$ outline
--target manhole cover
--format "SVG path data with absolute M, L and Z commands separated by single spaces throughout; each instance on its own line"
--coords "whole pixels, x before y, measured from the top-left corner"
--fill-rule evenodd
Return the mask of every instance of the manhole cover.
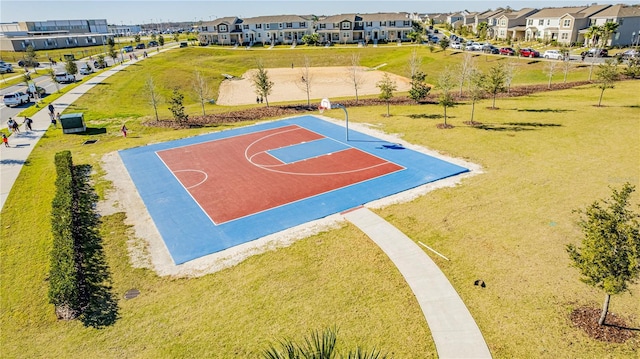
M 140 291 L 136 289 L 131 289 L 127 291 L 124 296 L 126 300 L 131 299 L 132 299 L 136 297 L 140 294 Z
M 88 140 L 83 143 L 83 145 L 92 144 L 96 143 L 99 140 L 95 139 L 93 140 Z

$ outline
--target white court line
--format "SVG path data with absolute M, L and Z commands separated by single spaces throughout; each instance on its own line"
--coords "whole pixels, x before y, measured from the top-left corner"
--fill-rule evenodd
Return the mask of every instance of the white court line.
M 203 174 L 204 175 L 204 179 L 200 182 L 196 184 L 185 188 L 190 189 L 194 188 L 202 184 L 207 181 L 208 177 L 208 175 L 205 171 L 193 169 L 186 169 L 182 170 L 178 170 L 174 171 L 175 173 L 182 172 L 198 172 Z

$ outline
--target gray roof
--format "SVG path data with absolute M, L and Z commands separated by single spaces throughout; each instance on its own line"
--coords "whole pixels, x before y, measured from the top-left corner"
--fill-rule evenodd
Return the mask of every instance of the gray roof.
M 243 24 L 256 24 L 277 23 L 286 23 L 301 22 L 305 22 L 310 21 L 310 16 L 307 17 L 298 15 L 277 15 L 273 16 L 262 16 L 246 18 L 243 19 Z

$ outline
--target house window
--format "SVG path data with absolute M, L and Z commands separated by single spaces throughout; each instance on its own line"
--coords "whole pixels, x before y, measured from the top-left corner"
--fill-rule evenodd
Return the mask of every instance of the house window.
M 280 29 L 283 28 L 283 24 L 281 23 L 278 24 L 278 25 Z
M 411 21 L 404 21 L 403 24 L 404 27 L 407 27 L 411 25 L 410 22 Z
M 551 25 L 550 24 L 550 19 L 547 19 L 547 26 Z
M 248 24 L 244 24 L 246 25 L 243 25 L 243 29 L 249 30 L 247 29 L 249 29 L 249 25 Z
M 544 24 L 544 19 L 540 19 L 538 23 L 539 26 L 543 26 Z
M 394 21 L 390 21 L 389 24 L 389 26 L 395 26 L 396 24 L 396 22 Z
M 348 32 L 343 32 L 342 37 L 344 38 L 348 38 L 350 37 Z
M 225 25 L 220 25 L 219 27 L 219 31 L 222 32 L 226 32 L 227 30 L 227 26 Z
M 499 36 L 502 38 L 506 37 L 505 36 L 505 30 L 501 29 L 499 32 Z
M 561 35 L 561 39 L 564 40 L 568 40 L 568 33 L 562 33 Z
M 341 29 L 349 29 L 351 28 L 351 24 L 348 22 L 344 22 L 342 23 L 341 24 Z
M 320 25 L 319 23 L 319 28 L 322 29 L 326 29 L 326 25 L 325 23 L 321 23 Z
M 266 29 L 270 29 L 270 24 L 266 24 Z
M 304 22 L 299 22 L 299 26 L 300 28 L 304 28 L 306 27 L 306 23 Z
M 381 24 L 381 26 L 386 26 L 386 21 L 382 21 Z
M 529 26 L 533 26 L 533 19 L 529 19 L 527 25 Z
M 571 25 L 571 20 L 569 19 L 565 19 L 563 22 L 563 27 L 570 27 Z
M 500 25 L 502 26 L 506 26 L 506 21 L 507 20 L 503 19 L 500 21 Z
M 261 38 L 261 33 L 257 33 L 257 38 Z
M 286 28 L 292 28 L 293 27 L 292 23 L 286 23 Z
M 372 22 L 367 22 L 365 23 L 367 27 L 372 27 Z
M 257 24 L 255 25 L 256 29 L 261 29 L 262 28 L 262 24 Z
M 618 18 L 618 23 L 621 27 L 623 24 L 623 20 L 625 19 L 621 18 L 619 20 Z

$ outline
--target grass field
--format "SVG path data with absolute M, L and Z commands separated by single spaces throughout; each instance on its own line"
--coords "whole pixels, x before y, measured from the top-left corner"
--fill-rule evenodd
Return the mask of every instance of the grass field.
M 397 358 L 437 357 L 424 317 L 406 283 L 386 256 L 356 228 L 350 224 L 299 241 L 289 247 L 250 258 L 235 267 L 194 279 L 159 277 L 148 269 L 132 267 L 128 255 L 127 242 L 136 242 L 123 212 L 102 217 L 102 234 L 121 315 L 114 325 L 101 329 L 85 328 L 78 322 L 58 322 L 46 297 L 50 245 L 50 205 L 54 190 L 53 154 L 64 149 L 71 149 L 75 163 L 92 165 L 98 193 L 108 195 L 109 185 L 100 166 L 100 157 L 115 150 L 228 128 L 233 125 L 183 130 L 152 128 L 139 124 L 153 113 L 144 98 L 142 84 L 149 73 L 166 93 L 175 85 L 187 90 L 194 67 L 208 75 L 214 88 L 222 80 L 221 73 L 239 74 L 251 67 L 255 56 L 264 57 L 266 67 L 281 67 L 291 62 L 275 51 L 240 51 L 188 48 L 146 60 L 113 77 L 74 104 L 69 111 L 84 110 L 90 127 L 108 129 L 103 135 L 63 135 L 50 129 L 32 153 L 3 209 L 0 230 L 0 352 L 3 358 L 52 357 L 219 358 L 256 357 L 268 343 L 283 336 L 299 338 L 310 330 L 337 325 L 340 340 L 349 348 L 358 343 L 383 349 Z M 602 108 L 595 107 L 600 91 L 592 85 L 516 98 L 498 99 L 497 110 L 489 110 L 490 99 L 477 103 L 475 119 L 487 125 L 484 130 L 463 125 L 470 117 L 470 103 L 461 103 L 448 111 L 453 130 L 436 129 L 442 109 L 435 105 L 391 106 L 391 118 L 383 106 L 349 108 L 350 121 L 366 123 L 413 143 L 480 164 L 485 173 L 469 178 L 456 187 L 438 190 L 408 203 L 393 205 L 376 211 L 413 239 L 428 244 L 452 260 L 432 256 L 466 302 L 495 358 L 636 358 L 640 335 L 624 344 L 609 344 L 593 340 L 572 326 L 567 316 L 574 308 L 585 305 L 599 307 L 604 295 L 580 282 L 577 271 L 571 268 L 564 246 L 580 240 L 574 209 L 582 208 L 626 182 L 640 186 L 640 105 L 638 81 L 625 81 L 606 91 Z M 386 70 L 403 75 L 411 48 L 363 49 L 362 65 L 372 67 L 387 62 Z M 610 311 L 624 317 L 631 328 L 640 328 L 639 284 L 628 293 L 612 297 Z M 326 49 L 288 51 L 296 59 L 308 54 L 315 66 L 344 65 L 353 49 L 330 49 L 335 56 L 326 56 Z M 423 51 L 425 70 L 433 80 L 440 70 L 460 56 Z M 546 83 L 541 63 L 523 62 L 517 84 Z M 135 287 L 142 292 L 137 299 L 123 300 L 124 292 Z M 131 131 L 126 141 L 116 131 L 124 120 Z M 199 107 L 191 97 L 187 103 L 188 113 L 198 114 Z M 574 80 L 586 79 L 588 69 L 573 72 Z M 80 145 L 87 138 L 100 139 L 94 146 Z M 208 104 L 208 112 L 232 110 Z M 342 120 L 341 109 L 324 112 Z M 484 289 L 472 285 L 477 278 L 488 283 Z M 161 116 L 169 117 L 165 104 Z M 640 202 L 636 191 L 633 203 Z

